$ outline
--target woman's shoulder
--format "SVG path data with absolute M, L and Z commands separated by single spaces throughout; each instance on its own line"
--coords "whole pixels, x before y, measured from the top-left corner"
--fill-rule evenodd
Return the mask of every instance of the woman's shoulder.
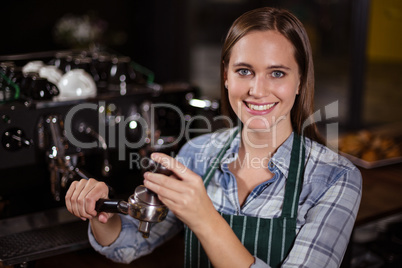
M 359 169 L 345 157 L 339 154 L 337 150 L 331 149 L 327 146 L 309 139 L 306 139 L 306 156 L 308 160 L 307 162 L 306 169 L 307 172 L 311 171 L 308 177 L 309 182 L 314 182 L 314 181 L 328 184 L 332 184 L 341 178 L 349 180 L 355 180 L 356 183 L 360 183 L 361 179 L 361 175 Z

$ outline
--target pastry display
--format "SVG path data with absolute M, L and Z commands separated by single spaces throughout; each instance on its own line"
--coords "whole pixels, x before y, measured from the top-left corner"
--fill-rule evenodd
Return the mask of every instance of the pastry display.
M 387 159 L 402 157 L 402 153 L 401 142 L 397 139 L 399 138 L 387 136 L 383 134 L 377 134 L 369 130 L 362 130 L 357 132 L 348 134 L 341 138 L 339 142 L 339 150 L 342 152 L 365 161 L 372 162 Z

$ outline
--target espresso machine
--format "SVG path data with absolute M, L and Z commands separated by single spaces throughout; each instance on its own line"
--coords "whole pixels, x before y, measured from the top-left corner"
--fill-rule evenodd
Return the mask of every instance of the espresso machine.
M 95 178 L 106 183 L 110 189 L 110 200 L 99 200 L 96 210 L 126 213 L 140 221 L 139 231 L 146 237 L 152 232 L 151 225 L 161 221 L 166 217 L 167 209 L 157 196 L 142 185 L 144 171 L 149 171 L 169 174 L 168 170 L 150 160 L 149 155 L 156 150 L 174 156 L 187 139 L 195 136 L 184 135 L 184 131 L 188 126 L 205 129 L 204 125 L 195 123 L 192 119 L 200 115 L 210 118 L 219 114 L 219 102 L 201 99 L 198 89 L 186 83 L 157 84 L 150 80 L 149 73 L 138 72 L 128 57 L 113 55 L 107 52 L 94 53 L 78 51 L 64 51 L 4 56 L 0 57 L 0 195 L 0 262 L 4 265 L 13 265 L 27 263 L 38 259 L 88 247 L 87 224 L 66 211 L 64 197 L 69 185 L 75 180 Z M 69 80 L 63 84 L 52 79 L 58 78 L 60 82 L 74 71 L 78 73 L 86 73 L 80 77 L 94 84 L 96 90 L 86 91 L 76 86 L 73 97 L 64 88 L 68 83 L 75 84 Z M 20 71 L 24 68 L 35 68 L 43 63 L 41 68 L 58 69 L 45 79 L 36 70 Z M 214 129 L 222 127 L 214 124 Z

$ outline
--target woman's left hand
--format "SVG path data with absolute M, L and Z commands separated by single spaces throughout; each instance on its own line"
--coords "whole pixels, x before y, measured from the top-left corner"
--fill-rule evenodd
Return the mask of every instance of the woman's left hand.
M 157 193 L 160 200 L 183 222 L 191 229 L 195 232 L 199 228 L 206 224 L 206 221 L 212 213 L 216 211 L 205 189 L 202 178 L 175 159 L 162 153 L 153 153 L 151 156 L 152 160 L 161 164 L 175 174 L 168 176 L 162 174 L 147 172 L 144 175 L 144 185 L 149 189 Z

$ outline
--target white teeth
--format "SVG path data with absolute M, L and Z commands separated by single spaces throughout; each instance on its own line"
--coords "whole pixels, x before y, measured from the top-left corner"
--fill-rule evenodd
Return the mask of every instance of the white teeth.
M 247 105 L 250 109 L 254 110 L 259 111 L 267 110 L 271 108 L 275 105 L 275 103 L 264 105 L 256 105 L 247 103 Z

